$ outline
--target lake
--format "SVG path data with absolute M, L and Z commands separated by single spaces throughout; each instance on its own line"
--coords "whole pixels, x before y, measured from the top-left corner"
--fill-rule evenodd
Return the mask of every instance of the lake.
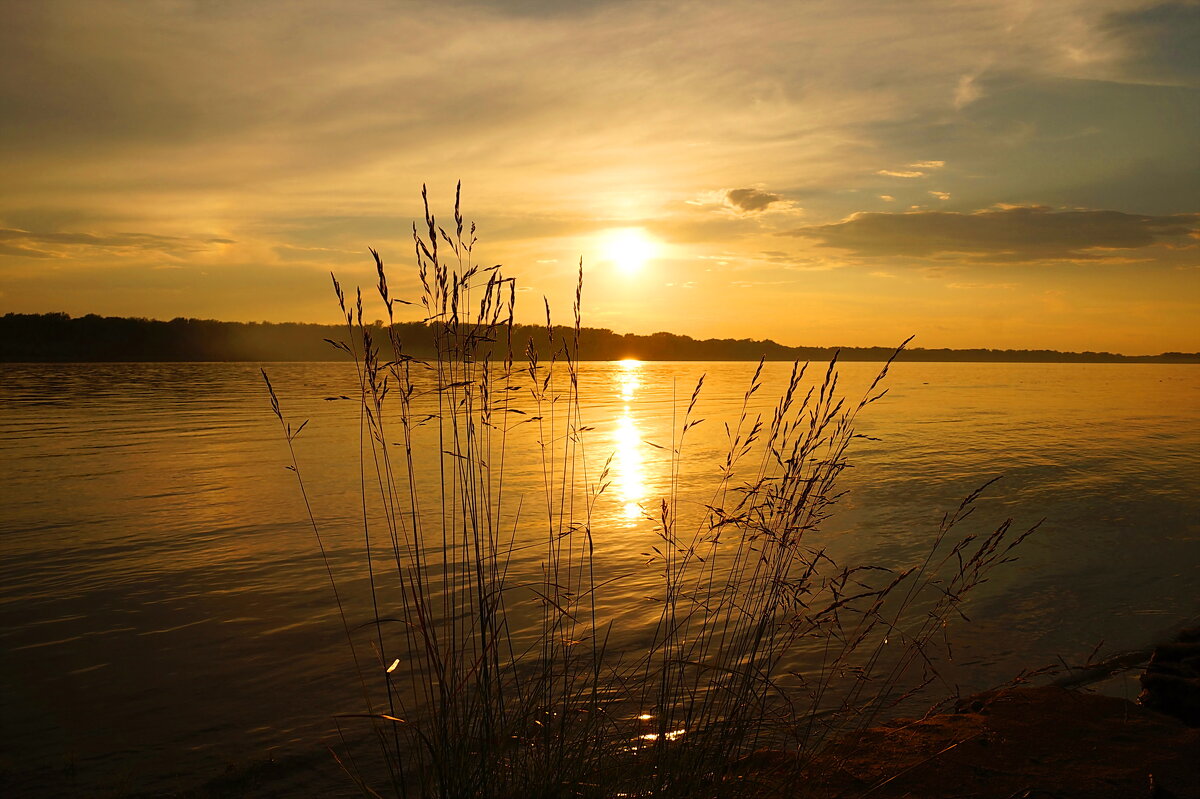
M 0 783 L 12 795 L 162 794 L 196 788 L 262 795 L 356 795 L 323 747 L 336 742 L 331 715 L 360 710 L 341 622 L 258 364 L 0 364 L 0 673 L 2 680 Z M 1184 365 L 903 363 L 892 366 L 888 396 L 864 409 L 841 486 L 847 492 L 819 533 L 846 558 L 882 559 L 898 566 L 919 558 L 945 512 L 994 476 L 971 522 L 983 530 L 1012 517 L 1019 528 L 1045 523 L 968 603 L 970 622 L 954 629 L 953 677 L 965 692 L 997 685 L 1025 669 L 1150 645 L 1200 615 L 1200 367 Z M 583 363 L 580 372 L 580 415 L 588 427 L 584 460 L 593 481 L 608 461 L 608 486 L 591 515 L 596 547 L 618 578 L 606 589 L 601 608 L 632 638 L 653 613 L 645 606 L 658 578 L 644 558 L 660 496 L 675 490 L 683 506 L 698 509 L 717 478 L 727 445 L 723 423 L 737 418 L 755 363 Z M 266 365 L 287 417 L 310 422 L 295 443 L 300 466 L 338 578 L 361 583 L 358 405 L 326 398 L 356 393 L 354 366 L 334 362 Z M 537 505 L 542 463 L 533 424 L 514 429 L 503 463 L 509 501 Z M 700 375 L 706 376 L 694 417 L 705 421 L 689 432 L 677 460 L 670 457 L 673 436 Z M 751 410 L 769 409 L 791 366 L 767 363 Z M 842 387 L 857 399 L 881 365 L 841 364 Z M 1133 698 L 1137 680 L 1128 677 L 1105 688 Z M 435 469 L 436 450 L 426 441 L 416 451 Z M 534 554 L 514 566 L 536 567 Z M 370 618 L 356 605 L 354 623 Z

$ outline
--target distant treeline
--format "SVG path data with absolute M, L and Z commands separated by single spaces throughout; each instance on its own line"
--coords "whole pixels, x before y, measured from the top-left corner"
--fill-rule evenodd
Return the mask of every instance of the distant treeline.
M 64 313 L 38 314 L 7 314 L 0 318 L 0 362 L 232 361 L 268 362 L 338 360 L 346 356 L 326 341 L 349 341 L 345 326 L 291 323 L 247 323 L 179 318 L 170 321 L 90 315 L 74 318 Z M 837 351 L 843 360 L 868 361 L 886 360 L 894 350 L 888 347 L 788 347 L 770 340 L 698 339 L 662 332 L 649 335 L 619 334 L 607 329 L 585 328 L 580 333 L 579 354 L 580 360 L 614 360 L 628 358 L 655 360 L 827 360 Z M 1200 353 L 1167 353 L 1151 356 L 1128 356 L 1103 352 L 1062 352 L 1047 350 L 939 349 L 911 348 L 900 357 L 909 361 L 974 361 L 1114 363 L 1129 362 L 1200 363 Z M 434 355 L 434 327 L 413 321 L 396 325 L 406 354 L 423 359 Z M 516 325 L 511 336 L 516 356 L 521 357 L 530 338 L 544 358 L 549 352 L 545 326 Z M 570 329 L 555 328 L 556 343 L 571 337 Z M 387 335 L 377 329 L 374 340 L 387 344 Z

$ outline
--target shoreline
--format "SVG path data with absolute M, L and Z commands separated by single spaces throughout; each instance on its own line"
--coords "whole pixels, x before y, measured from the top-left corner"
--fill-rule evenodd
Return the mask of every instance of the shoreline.
M 319 362 L 331 359 L 348 332 L 345 324 L 233 322 L 179 318 L 168 321 L 130 317 L 70 316 L 64 313 L 32 314 L 10 313 L 0 317 L 0 362 Z M 766 361 L 828 361 L 835 357 L 842 361 L 886 362 L 893 358 L 908 362 L 1089 363 L 1200 363 L 1200 352 L 1165 351 L 1156 353 L 1126 354 L 1103 351 L 1063 351 L 1044 348 L 943 347 L 860 345 L 785 345 L 770 339 L 697 338 L 665 331 L 651 334 L 618 333 L 606 328 L 547 326 L 539 324 L 513 323 L 510 344 L 521 350 L 529 340 L 545 358 L 558 349 L 554 343 L 575 340 L 574 360 L 711 361 L 748 362 Z M 390 329 L 403 344 L 405 355 L 436 360 L 438 325 L 414 321 L 398 321 Z M 364 323 L 378 341 L 389 340 L 382 320 Z
M 813 761 L 803 788 L 791 794 L 799 799 L 821 796 L 827 799 L 902 799 L 906 797 L 926 799 L 1034 799 L 1039 796 L 1060 799 L 1195 799 L 1200 796 L 1200 731 L 1172 717 L 1119 698 L 1048 686 L 1010 688 L 979 694 L 959 702 L 953 710 L 920 719 L 897 720 L 867 730 L 850 740 L 840 741 Z
M 1017 686 L 986 691 L 958 701 L 953 709 L 917 719 L 896 719 L 836 742 L 809 765 L 803 790 L 792 795 L 845 799 L 955 799 L 1033 799 L 1044 796 L 1059 799 L 1197 799 L 1200 795 L 1200 626 L 1189 625 L 1176 630 L 1171 640 L 1150 647 L 1118 654 L 1071 671 L 1044 686 Z M 1137 668 L 1142 691 L 1138 701 L 1080 690 L 1125 675 Z

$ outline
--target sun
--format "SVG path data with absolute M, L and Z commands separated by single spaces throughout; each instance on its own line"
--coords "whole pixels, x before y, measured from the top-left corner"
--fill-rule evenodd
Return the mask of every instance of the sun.
M 634 275 L 640 273 L 649 261 L 657 255 L 659 248 L 658 243 L 641 228 L 621 228 L 607 231 L 603 243 L 603 258 L 613 265 L 615 269 L 626 275 Z

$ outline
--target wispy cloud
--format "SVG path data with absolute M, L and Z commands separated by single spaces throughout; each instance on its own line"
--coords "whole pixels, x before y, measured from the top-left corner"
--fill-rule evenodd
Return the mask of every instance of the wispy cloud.
M 31 257 L 57 257 L 71 251 L 138 251 L 182 254 L 203 251 L 219 245 L 236 243 L 230 239 L 211 236 L 183 237 L 141 233 L 109 233 L 99 234 L 87 232 L 40 232 L 0 227 L 0 242 L 5 243 L 12 254 L 24 255 L 30 253 L 36 253 Z
M 952 282 L 947 284 L 947 287 L 956 290 L 979 290 L 983 291 L 1000 290 L 1008 291 L 1017 288 L 1017 284 L 1013 283 L 981 282 Z
M 953 96 L 953 104 L 956 109 L 961 109 L 979 99 L 982 93 L 981 89 L 977 83 L 978 75 L 974 74 L 966 74 L 959 77 Z

